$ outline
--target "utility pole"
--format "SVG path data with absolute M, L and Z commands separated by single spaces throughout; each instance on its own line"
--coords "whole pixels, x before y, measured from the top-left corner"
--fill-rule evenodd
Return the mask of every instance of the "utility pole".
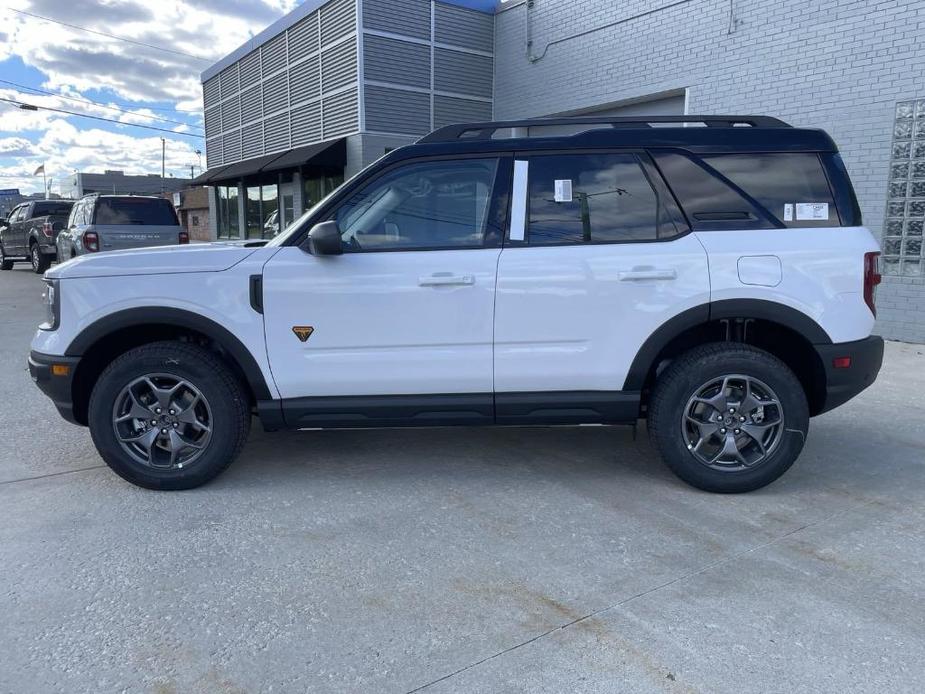
M 166 142 L 165 138 L 161 137 L 162 147 L 162 164 L 161 187 L 161 193 L 163 194 L 165 190 L 165 160 Z

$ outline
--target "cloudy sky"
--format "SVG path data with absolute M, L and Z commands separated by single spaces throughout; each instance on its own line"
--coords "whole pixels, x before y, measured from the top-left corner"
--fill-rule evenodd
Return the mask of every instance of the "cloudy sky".
M 200 72 L 294 7 L 300 0 L 0 0 L 0 189 L 18 188 L 24 193 L 42 191 L 42 177 L 31 175 L 43 162 L 55 193 L 74 170 L 89 171 L 120 169 L 128 173 L 160 173 L 162 137 L 166 138 L 166 168 L 169 176 L 189 176 L 191 165 L 200 166 L 196 150 L 203 150 Z M 119 121 L 114 123 L 45 110 L 41 106 Z M 9 101 L 41 107 L 38 111 L 24 110 Z M 139 125 L 161 128 L 167 132 L 143 129 Z M 134 43 L 91 32 L 103 32 Z

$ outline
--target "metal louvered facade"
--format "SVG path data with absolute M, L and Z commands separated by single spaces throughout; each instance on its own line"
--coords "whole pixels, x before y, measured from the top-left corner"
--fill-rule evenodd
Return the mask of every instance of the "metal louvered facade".
M 408 144 L 435 127 L 454 121 L 489 119 L 492 115 L 494 14 L 460 5 L 488 0 L 308 0 L 202 74 L 207 183 L 212 186 L 213 233 L 220 236 L 264 236 L 268 215 L 279 214 L 278 224 L 288 223 L 346 176 L 353 174 L 392 148 Z
M 306 13 L 301 7 L 302 16 L 256 45 L 247 44 L 247 53 L 229 63 L 227 59 L 204 73 L 203 96 L 206 125 L 206 158 L 208 167 L 225 166 L 249 159 L 287 150 L 291 147 L 320 141 L 331 134 L 350 135 L 359 130 L 359 78 L 357 48 L 357 0 L 331 0 Z
M 492 115 L 494 16 L 484 12 L 434 0 L 362 0 L 362 39 L 365 133 L 393 136 L 419 136 L 446 122 L 477 119 L 490 119 Z
M 456 120 L 486 119 L 492 116 L 494 15 L 436 0 L 310 0 L 204 74 L 203 87 L 207 166 L 223 166 L 336 137 L 366 134 L 411 140 L 435 127 Z M 349 167 L 355 169 L 368 163 L 364 158 Z

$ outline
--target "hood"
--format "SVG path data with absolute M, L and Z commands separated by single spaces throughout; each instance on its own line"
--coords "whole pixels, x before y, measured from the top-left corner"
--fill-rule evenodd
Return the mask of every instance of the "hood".
M 154 247 L 95 253 L 91 253 L 75 258 L 49 269 L 46 273 L 46 277 L 53 279 L 89 278 L 99 277 L 208 272 L 218 272 L 226 270 L 246 258 L 258 249 L 241 245 L 217 242 L 200 244 Z

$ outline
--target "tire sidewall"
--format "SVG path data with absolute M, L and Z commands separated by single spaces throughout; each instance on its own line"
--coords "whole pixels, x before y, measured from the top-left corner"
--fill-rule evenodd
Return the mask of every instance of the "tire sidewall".
M 242 398 L 241 393 L 234 391 L 208 361 L 198 361 L 184 352 L 170 353 L 169 348 L 155 350 L 133 350 L 122 356 L 103 372 L 93 389 L 89 406 L 88 421 L 92 439 L 102 458 L 115 472 L 128 481 L 145 488 L 169 490 L 192 488 L 205 483 L 225 469 L 237 453 L 235 442 L 239 439 L 239 411 L 235 406 L 234 398 Z M 206 449 L 198 459 L 186 469 L 159 470 L 147 467 L 132 459 L 119 443 L 112 423 L 112 410 L 119 393 L 134 379 L 150 373 L 168 374 L 186 380 L 199 390 L 208 402 L 212 417 L 212 434 Z
M 665 399 L 658 412 L 656 444 L 671 470 L 688 483 L 707 491 L 730 493 L 749 491 L 765 486 L 780 477 L 791 466 L 802 450 L 808 430 L 809 420 L 808 407 L 802 386 L 787 366 L 769 354 L 754 350 L 709 355 L 695 363 L 692 368 L 678 368 L 661 396 Z M 711 380 L 731 374 L 740 374 L 753 377 L 768 385 L 777 394 L 783 410 L 784 430 L 781 441 L 767 459 L 751 469 L 736 471 L 714 470 L 697 459 L 688 449 L 684 438 L 681 421 L 687 404 L 696 391 Z

